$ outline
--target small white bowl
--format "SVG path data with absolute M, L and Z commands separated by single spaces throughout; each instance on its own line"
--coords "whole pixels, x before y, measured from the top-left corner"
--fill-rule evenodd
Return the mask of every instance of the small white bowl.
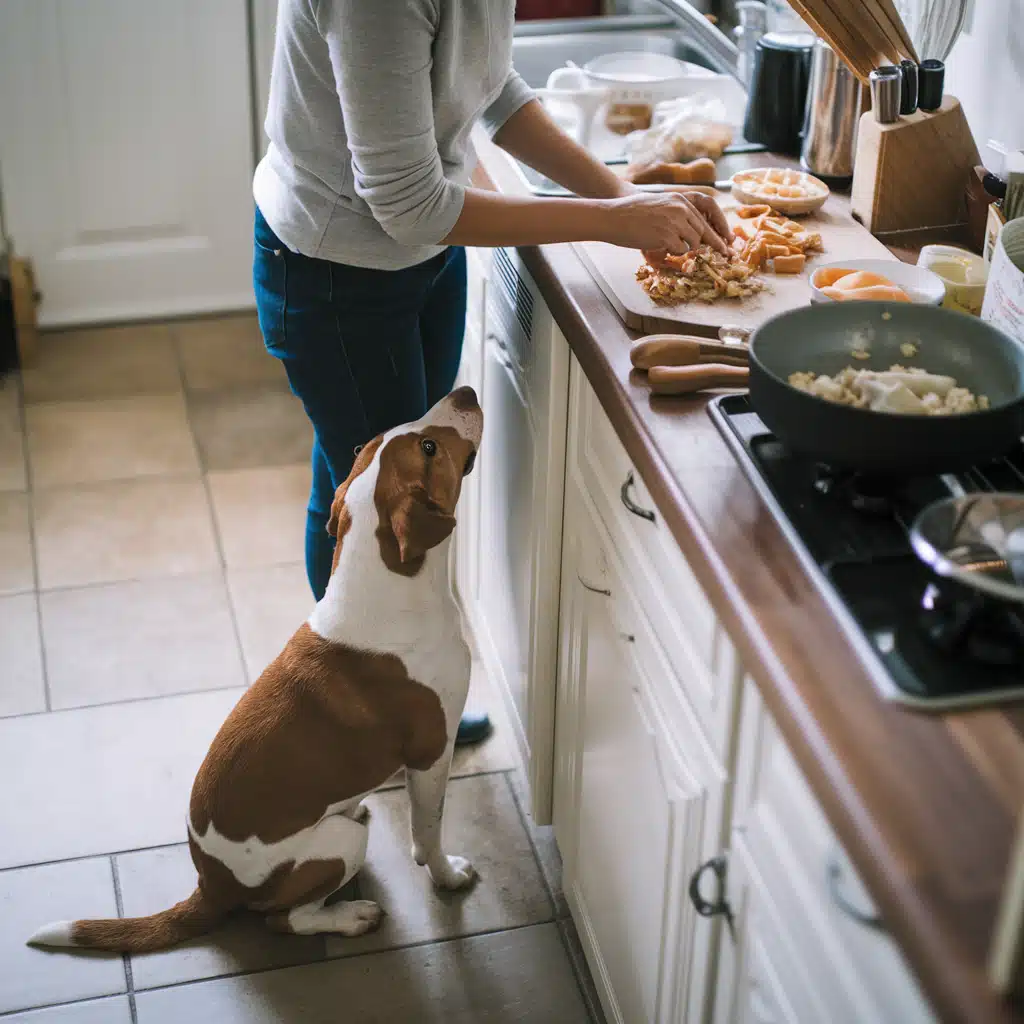
M 814 282 L 820 272 L 833 268 L 873 272 L 885 277 L 908 294 L 914 304 L 940 306 L 945 298 L 945 287 L 938 275 L 926 269 L 894 259 L 890 260 L 869 258 L 837 261 L 814 268 L 810 275 L 811 297 L 812 304 L 823 304 L 837 301 L 824 294 Z
M 814 212 L 822 207 L 830 195 L 830 190 L 824 182 L 807 172 L 794 169 L 771 167 L 761 167 L 738 172 L 731 177 L 732 196 L 739 202 L 749 205 L 770 205 L 773 210 L 788 216 L 806 215 Z M 807 191 L 807 195 L 800 197 L 783 197 L 776 194 L 766 194 L 763 190 L 767 184 L 777 188 L 780 184 L 799 185 Z M 793 180 L 787 182 L 774 182 L 767 179 L 768 175 L 784 174 Z

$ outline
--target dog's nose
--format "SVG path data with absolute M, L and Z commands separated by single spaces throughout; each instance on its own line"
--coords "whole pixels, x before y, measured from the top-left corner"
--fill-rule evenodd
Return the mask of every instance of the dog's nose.
M 480 408 L 476 392 L 471 386 L 466 385 L 458 388 L 451 392 L 449 396 L 449 400 L 455 410 L 469 412 Z

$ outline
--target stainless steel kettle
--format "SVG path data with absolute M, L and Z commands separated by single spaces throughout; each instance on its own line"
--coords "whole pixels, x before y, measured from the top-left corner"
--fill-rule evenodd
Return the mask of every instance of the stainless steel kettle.
M 858 124 L 868 98 L 859 80 L 824 40 L 817 39 L 814 45 L 802 135 L 801 164 L 804 169 L 826 181 L 830 186 L 843 188 L 852 181 Z

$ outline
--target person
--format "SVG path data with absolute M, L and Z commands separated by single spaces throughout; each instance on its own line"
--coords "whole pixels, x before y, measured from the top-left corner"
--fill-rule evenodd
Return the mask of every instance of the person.
M 307 577 L 315 598 L 322 598 L 331 570 L 334 540 L 325 529 L 334 492 L 350 471 L 356 447 L 395 425 L 417 419 L 452 388 L 459 366 L 466 311 L 465 246 L 493 247 L 596 239 L 635 249 L 681 251 L 703 242 L 724 252 L 730 229 L 713 200 L 698 192 L 645 193 L 626 183 L 562 132 L 511 65 L 515 0 L 280 0 L 265 128 L 270 144 L 255 173 L 254 284 L 259 322 L 266 346 L 281 362 L 315 429 L 305 543 Z M 498 146 L 574 193 L 572 198 L 543 198 L 503 195 L 471 187 L 471 130 L 481 118 Z M 486 715 L 466 715 L 456 740 L 472 742 L 490 731 Z

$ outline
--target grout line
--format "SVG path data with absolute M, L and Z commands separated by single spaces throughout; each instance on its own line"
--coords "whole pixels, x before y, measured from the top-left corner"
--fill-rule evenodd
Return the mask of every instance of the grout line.
M 553 919 L 558 920 L 558 902 L 545 871 L 533 834 L 531 820 L 522 806 L 517 796 L 516 789 L 511 780 L 511 773 L 521 769 L 512 769 L 505 772 L 505 780 L 521 822 L 528 839 L 532 853 L 546 893 L 552 907 Z
M 101 857 L 118 857 L 138 853 L 170 849 L 187 844 L 187 832 L 183 829 L 183 838 L 179 841 L 100 852 L 79 854 L 67 857 L 61 857 L 35 862 L 21 863 L 0 867 L 0 876 L 9 872 L 35 867 L 43 867 L 94 859 Z M 493 769 L 466 775 L 454 776 L 450 779 L 450 783 L 458 784 L 480 777 L 507 773 L 505 769 Z M 395 784 L 387 788 L 379 787 L 368 796 L 378 793 L 390 794 L 403 790 L 404 782 Z
M 49 1003 L 36 1004 L 15 1009 L 0 1011 L 0 1021 L 8 1020 L 22 1014 L 32 1015 L 32 1020 L 36 1019 L 35 1015 L 45 1010 L 58 1009 L 66 1007 L 85 1006 L 127 997 L 127 993 L 119 992 L 98 996 L 91 996 L 81 999 L 70 999 Z M 132 1024 L 138 1024 L 133 1017 Z
M 134 983 L 130 954 L 124 952 L 122 959 L 126 982 L 126 989 L 129 1005 L 129 1011 L 132 1024 L 137 1024 L 137 1012 L 135 1004 Z M 110 855 L 109 860 L 115 897 L 115 901 L 118 919 L 124 919 L 123 899 L 118 868 L 115 855 Z
M 186 423 L 196 450 L 201 469 L 201 479 L 215 544 L 219 560 L 221 577 L 227 598 L 228 611 L 236 648 L 240 660 L 246 687 L 251 686 L 250 677 L 251 673 L 242 640 L 237 612 L 228 574 L 228 567 L 220 523 L 217 515 L 209 478 L 209 472 L 205 467 L 205 459 L 193 421 L 191 407 L 186 396 L 185 405 L 185 413 Z M 186 386 L 186 374 L 177 332 L 172 329 L 172 342 L 175 361 L 183 391 Z
M 174 580 L 200 577 L 216 574 L 216 569 L 210 568 L 199 570 L 190 570 L 185 572 L 167 573 L 150 576 L 138 576 L 70 584 L 64 584 L 37 589 L 44 594 L 85 590 L 136 583 L 154 584 Z M 288 567 L 304 567 L 301 559 L 291 559 L 286 561 L 234 566 L 229 567 L 230 571 L 246 572 Z M 30 590 L 12 592 L 9 596 L 19 593 L 30 593 Z
M 52 709 L 52 698 L 50 688 L 41 607 L 41 592 L 39 572 L 38 542 L 35 526 L 35 488 L 29 446 L 26 405 L 20 370 L 17 381 L 17 397 L 18 421 L 21 433 L 22 452 L 25 474 L 29 539 L 32 557 L 34 597 L 45 712 Z
M 37 711 L 14 715 L 0 716 L 0 724 L 13 720 L 84 711 L 94 708 L 105 708 L 136 704 L 165 699 L 192 696 L 208 693 L 221 693 L 234 690 L 244 690 L 249 686 L 247 674 L 243 682 L 237 684 L 190 690 L 176 691 L 165 693 L 123 698 L 118 700 L 100 701 L 93 703 L 54 708 L 49 708 L 45 711 Z
M 437 946 L 532 928 L 558 925 L 556 921 L 541 921 L 496 928 L 449 937 L 425 939 L 401 945 L 331 956 L 324 954 L 322 959 L 293 964 L 283 964 L 271 965 L 250 970 L 216 975 L 199 979 L 189 979 L 157 985 L 137 990 L 145 993 L 202 984 L 230 978 L 246 977 L 346 961 L 361 960 L 365 958 L 431 946 Z M 331 938 L 329 934 L 321 933 L 324 938 Z

